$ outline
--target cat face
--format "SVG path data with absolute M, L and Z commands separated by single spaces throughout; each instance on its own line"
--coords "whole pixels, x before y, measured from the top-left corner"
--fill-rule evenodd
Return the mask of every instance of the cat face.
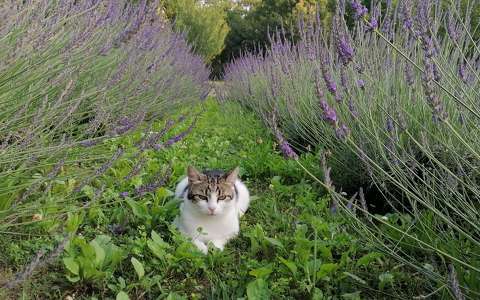
M 187 171 L 188 179 L 188 191 L 187 198 L 200 213 L 211 216 L 222 214 L 230 208 L 234 207 L 235 193 L 235 189 L 234 184 L 237 179 L 239 170 L 238 167 L 231 171 L 226 173 L 219 171 L 206 171 L 202 173 L 197 170 L 193 167 L 189 166 Z

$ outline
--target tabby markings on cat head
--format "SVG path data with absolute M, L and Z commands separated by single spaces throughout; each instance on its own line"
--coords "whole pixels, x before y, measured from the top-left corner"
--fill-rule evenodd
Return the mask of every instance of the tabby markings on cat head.
M 213 170 L 200 172 L 190 165 L 187 172 L 188 176 L 187 197 L 191 202 L 196 204 L 209 215 L 214 215 L 221 212 L 228 202 L 234 199 L 236 195 L 235 186 L 235 182 L 238 177 L 238 167 L 229 172 L 225 172 L 217 170 Z

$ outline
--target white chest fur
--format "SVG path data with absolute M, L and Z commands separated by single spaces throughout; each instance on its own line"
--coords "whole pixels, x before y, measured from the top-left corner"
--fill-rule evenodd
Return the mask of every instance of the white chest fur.
M 180 213 L 177 220 L 177 224 L 180 230 L 193 239 L 197 239 L 208 244 L 209 241 L 226 239 L 227 240 L 237 235 L 239 231 L 239 217 L 237 209 L 233 208 L 221 215 L 207 215 L 198 213 L 189 206 L 190 202 L 185 202 L 181 204 Z

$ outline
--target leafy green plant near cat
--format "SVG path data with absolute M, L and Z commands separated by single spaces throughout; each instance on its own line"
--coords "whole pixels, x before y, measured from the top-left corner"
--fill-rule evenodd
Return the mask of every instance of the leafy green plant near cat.
M 125 254 L 123 250 L 114 244 L 109 236 L 103 235 L 99 235 L 88 243 L 84 238 L 77 236 L 65 248 L 65 255 L 63 259 L 64 266 L 68 270 L 67 279 L 72 282 L 76 282 L 80 280 L 85 281 L 92 282 L 111 276 L 120 262 L 125 258 Z

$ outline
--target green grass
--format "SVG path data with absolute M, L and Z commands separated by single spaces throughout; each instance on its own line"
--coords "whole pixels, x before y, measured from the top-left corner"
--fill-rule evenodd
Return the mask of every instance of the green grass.
M 62 299 L 69 295 L 79 299 L 120 299 L 123 291 L 132 299 L 242 299 L 342 299 L 409 298 L 428 290 L 428 284 L 410 270 L 377 252 L 360 238 L 350 233 L 344 217 L 330 213 L 330 201 L 319 186 L 309 179 L 294 161 L 283 159 L 267 131 L 251 113 L 241 111 L 236 105 L 220 106 L 210 98 L 203 107 L 194 130 L 182 141 L 163 151 L 147 151 L 141 155 L 148 161 L 140 173 L 127 182 L 120 181 L 132 168 L 136 162 L 133 144 L 140 137 L 135 134 L 117 140 L 111 145 L 112 151 L 120 144 L 127 149 L 127 155 L 116 163 L 110 171 L 87 186 L 79 203 L 62 203 L 61 194 L 69 183 L 59 183 L 54 188 L 51 201 L 61 203 L 64 212 L 68 213 L 67 226 L 74 236 L 62 257 L 53 264 L 38 271 L 18 288 L 0 295 L 4 298 L 38 299 L 43 298 Z M 178 201 L 174 200 L 171 192 L 189 164 L 202 168 L 228 169 L 240 165 L 242 178 L 252 192 L 252 203 L 246 215 L 242 218 L 240 235 L 229 243 L 223 252 L 212 250 L 207 257 L 202 254 L 170 225 L 178 210 Z M 42 203 L 38 209 L 44 219 L 22 227 L 13 235 L 0 232 L 0 237 L 5 243 L 0 244 L 0 279 L 10 280 L 13 273 L 22 269 L 40 249 L 50 250 L 54 245 L 63 221 L 59 218 L 49 218 L 48 203 Z M 154 179 L 169 163 L 174 167 L 168 185 L 140 198 L 120 198 L 119 192 L 133 190 L 136 186 Z M 79 209 L 84 202 L 92 198 L 95 189 L 103 185 L 107 186 L 101 197 L 86 209 Z M 312 154 L 301 157 L 302 163 L 316 173 L 320 171 Z M 164 121 L 158 121 L 153 127 L 154 131 L 163 128 Z M 112 225 L 122 229 L 123 233 L 112 233 Z M 182 127 L 174 129 L 179 133 L 189 125 L 188 119 Z

